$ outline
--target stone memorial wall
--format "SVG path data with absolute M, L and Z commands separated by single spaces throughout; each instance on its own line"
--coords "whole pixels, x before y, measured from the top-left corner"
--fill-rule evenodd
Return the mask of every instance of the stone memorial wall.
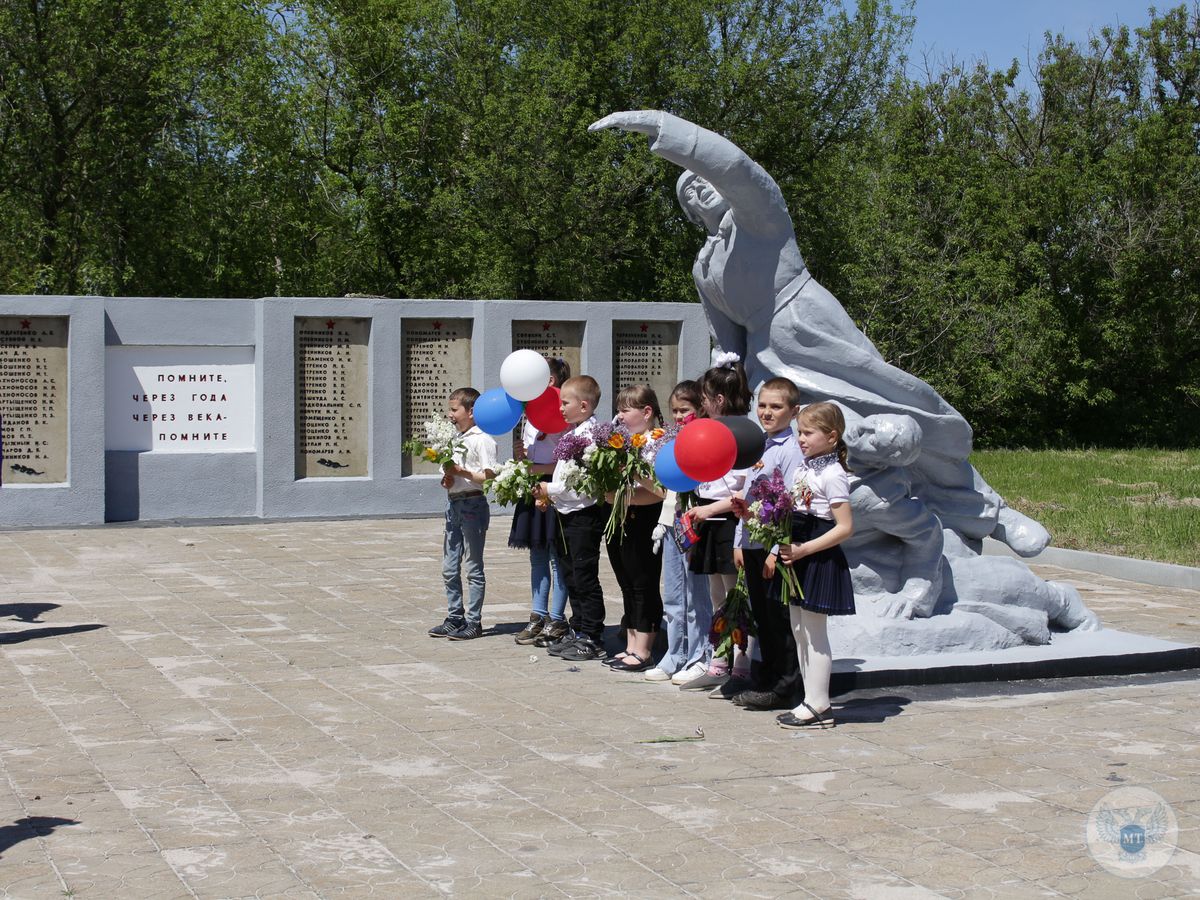
M 472 386 L 471 351 L 472 321 L 460 318 L 430 319 L 405 318 L 402 323 L 402 359 L 401 370 L 403 403 L 402 414 L 404 440 L 423 433 L 421 427 L 424 421 L 445 418 L 449 395 L 455 388 Z M 411 456 L 404 459 L 404 474 L 441 474 L 437 466 Z
M 617 387 L 646 380 L 664 395 L 680 377 L 702 372 L 710 358 L 707 326 L 698 304 L 546 303 L 523 301 L 392 300 L 379 298 L 192 299 L 0 296 L 0 527 L 110 521 L 442 514 L 446 498 L 434 466 L 404 458 L 400 443 L 426 420 L 443 416 L 450 391 L 468 385 L 481 391 L 500 386 L 499 369 L 511 350 L 523 348 L 566 359 L 573 373 L 595 376 L 604 392 L 597 414 L 608 417 Z M 511 442 L 499 438 L 501 456 L 507 458 Z
M 0 474 L 0 484 L 53 484 L 67 481 L 68 438 L 68 381 L 67 356 L 69 320 L 65 317 L 27 316 L 0 316 Z
M 368 421 L 368 349 L 370 334 L 370 319 L 328 317 L 295 317 L 295 478 L 354 477 L 367 475 L 369 462 Z

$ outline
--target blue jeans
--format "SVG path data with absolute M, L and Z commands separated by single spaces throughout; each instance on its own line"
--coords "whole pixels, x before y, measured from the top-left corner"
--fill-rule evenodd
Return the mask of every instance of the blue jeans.
M 481 625 L 485 588 L 483 557 L 486 534 L 490 521 L 490 510 L 485 496 L 477 495 L 460 499 L 449 498 L 446 512 L 443 561 L 443 576 L 447 598 L 447 619 L 460 623 L 465 621 L 475 625 Z M 468 589 L 467 607 L 464 613 L 462 577 L 460 569 L 465 554 Z
M 562 576 L 558 558 L 553 546 L 530 548 L 531 585 L 532 593 L 532 612 L 543 617 L 547 616 L 556 621 L 564 621 L 567 598 L 567 588 Z
M 687 556 L 680 551 L 671 536 L 667 534 L 662 543 L 663 564 L 663 604 L 667 627 L 668 649 L 657 667 L 664 671 L 673 674 L 697 663 L 707 664 L 711 660 L 712 648 L 709 639 L 713 614 L 707 575 L 694 573 L 689 570 Z

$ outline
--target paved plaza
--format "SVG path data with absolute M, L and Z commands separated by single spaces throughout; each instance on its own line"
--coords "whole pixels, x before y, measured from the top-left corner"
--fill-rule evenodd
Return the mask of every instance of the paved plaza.
M 1008 897 L 1151 898 L 1200 894 L 1200 673 L 863 691 L 837 698 L 839 726 L 827 732 L 786 732 L 766 714 L 584 663 L 573 666 L 512 641 L 528 614 L 528 556 L 504 548 L 508 519 L 492 523 L 484 639 L 458 643 L 427 638 L 424 630 L 443 618 L 440 521 L 396 519 L 0 532 L 0 785 L 0 895 L 27 898 L 790 896 L 832 898 Z M 1122 787 L 1148 788 L 1167 801 L 1176 851 L 1158 871 L 1132 878 L 1111 874 L 1088 849 L 1089 814 L 1110 792 Z M 1038 574 L 1072 582 L 1109 626 L 1170 640 L 1200 644 L 1200 595 L 1041 566 Z M 611 622 L 620 599 L 605 565 Z

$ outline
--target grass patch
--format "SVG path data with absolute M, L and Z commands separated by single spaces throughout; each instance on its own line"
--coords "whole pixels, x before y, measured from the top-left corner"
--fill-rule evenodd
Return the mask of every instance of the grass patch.
M 999 450 L 974 452 L 970 460 L 1009 505 L 1041 522 L 1051 532 L 1053 546 L 1092 551 L 1200 567 L 1200 450 L 1095 450 L 1061 451 Z

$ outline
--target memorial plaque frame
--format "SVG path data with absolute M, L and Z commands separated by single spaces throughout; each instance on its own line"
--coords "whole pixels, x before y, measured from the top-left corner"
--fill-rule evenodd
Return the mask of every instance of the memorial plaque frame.
M 404 317 L 401 324 L 401 386 L 403 439 L 407 440 L 417 434 L 425 420 L 445 417 L 450 392 L 458 388 L 472 386 L 472 363 L 474 319 L 461 317 L 419 318 Z M 406 455 L 401 463 L 403 476 L 441 474 L 438 466 Z
M 68 482 L 69 432 L 69 316 L 26 315 L 22 316 L 0 316 L 0 484 L 21 485 L 41 485 L 64 484 Z
M 295 479 L 363 477 L 369 475 L 370 459 L 369 369 L 372 319 L 367 317 L 295 316 L 294 321 L 295 398 Z
M 679 345 L 681 334 L 681 322 L 647 320 L 613 320 L 612 325 L 612 381 L 614 393 L 632 384 L 647 383 L 654 389 L 661 407 L 667 404 L 670 393 L 679 380 Z

